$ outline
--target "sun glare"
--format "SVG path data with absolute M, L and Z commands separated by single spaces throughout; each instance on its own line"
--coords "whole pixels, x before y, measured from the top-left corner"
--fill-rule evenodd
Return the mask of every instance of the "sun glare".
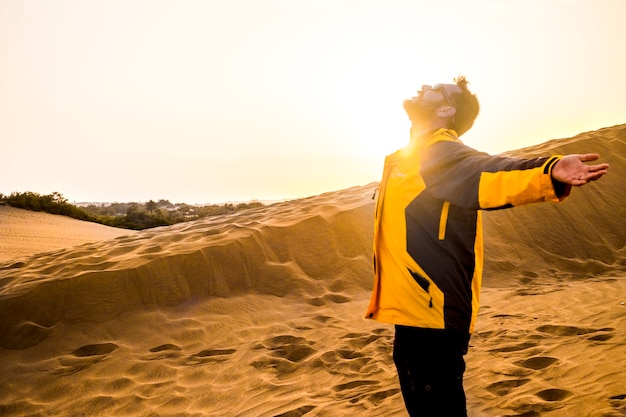
M 378 178 L 384 156 L 404 146 L 409 139 L 409 123 L 401 104 L 424 84 L 449 82 L 460 73 L 467 76 L 481 101 L 481 113 L 474 127 L 462 138 L 469 145 L 490 153 L 623 122 L 626 55 L 617 53 L 625 36 L 622 19 L 626 3 L 620 0 L 531 2 L 401 0 L 389 2 L 320 0 L 313 1 L 254 1 L 149 3 L 89 2 L 66 0 L 34 7 L 30 2 L 0 2 L 0 58 L 4 75 L 0 82 L 0 113 L 8 115 L 0 126 L 5 153 L 29 155 L 0 163 L 0 178 L 13 178 L 0 193 L 29 190 L 46 193 L 58 190 L 72 198 L 141 199 L 186 195 L 207 195 L 207 200 L 226 198 L 226 193 L 246 196 L 285 195 L 287 186 L 300 189 L 324 176 L 324 186 L 333 189 Z M 157 196 L 126 181 L 129 175 L 150 179 L 165 168 L 171 181 Z M 224 176 L 225 169 L 253 172 L 258 181 L 254 189 L 248 180 Z M 276 176 L 267 166 L 283 166 L 287 160 L 295 172 Z M 55 170 L 46 170 L 49 160 L 55 160 Z M 111 161 L 124 168 L 111 170 Z M 327 191 L 319 188 L 299 194 Z

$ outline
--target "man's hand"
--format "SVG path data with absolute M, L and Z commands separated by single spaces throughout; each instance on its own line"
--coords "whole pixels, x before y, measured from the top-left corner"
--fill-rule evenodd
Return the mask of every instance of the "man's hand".
M 552 170 L 552 178 L 563 183 L 575 186 L 581 186 L 591 181 L 595 181 L 605 175 L 609 166 L 608 164 L 587 165 L 583 162 L 596 161 L 600 156 L 596 154 L 572 154 L 565 156 L 556 163 Z

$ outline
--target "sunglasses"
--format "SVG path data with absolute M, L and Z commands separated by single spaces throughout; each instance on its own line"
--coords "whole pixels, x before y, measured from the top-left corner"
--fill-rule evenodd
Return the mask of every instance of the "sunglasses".
M 455 107 L 452 103 L 446 91 L 445 86 L 444 84 L 436 84 L 432 86 L 431 86 L 430 90 L 433 91 L 440 91 L 446 102 L 449 106 L 454 107 Z

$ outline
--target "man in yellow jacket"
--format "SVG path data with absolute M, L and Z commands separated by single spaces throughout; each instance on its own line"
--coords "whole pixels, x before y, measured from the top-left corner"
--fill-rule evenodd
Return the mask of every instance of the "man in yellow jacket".
M 479 111 L 478 99 L 469 91 L 465 77 L 458 77 L 453 84 L 424 85 L 417 96 L 404 102 L 404 108 L 412 122 L 410 144 L 386 158 L 376 206 L 374 237 L 374 260 L 375 280 L 367 317 L 395 325 L 394 358 L 406 407 L 411 416 L 466 416 L 466 401 L 463 387 L 464 359 L 478 312 L 482 273 L 483 249 L 481 210 L 502 209 L 535 202 L 560 201 L 568 196 L 572 186 L 580 186 L 606 175 L 608 164 L 589 165 L 584 163 L 599 159 L 597 154 L 556 156 L 528 159 L 492 156 L 467 147 L 458 138 L 472 126 Z

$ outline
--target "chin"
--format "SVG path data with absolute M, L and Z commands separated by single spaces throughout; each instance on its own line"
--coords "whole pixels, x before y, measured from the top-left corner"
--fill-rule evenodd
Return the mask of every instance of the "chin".
M 408 116 L 411 121 L 416 122 L 424 122 L 430 120 L 434 115 L 434 110 L 424 106 L 423 102 L 420 98 L 416 97 L 411 99 L 404 100 L 403 105 L 404 109 Z
M 418 98 L 414 98 L 412 99 L 408 99 L 404 100 L 403 105 L 403 107 L 405 111 L 409 116 L 412 119 L 417 115 L 422 112 L 422 109 Z

